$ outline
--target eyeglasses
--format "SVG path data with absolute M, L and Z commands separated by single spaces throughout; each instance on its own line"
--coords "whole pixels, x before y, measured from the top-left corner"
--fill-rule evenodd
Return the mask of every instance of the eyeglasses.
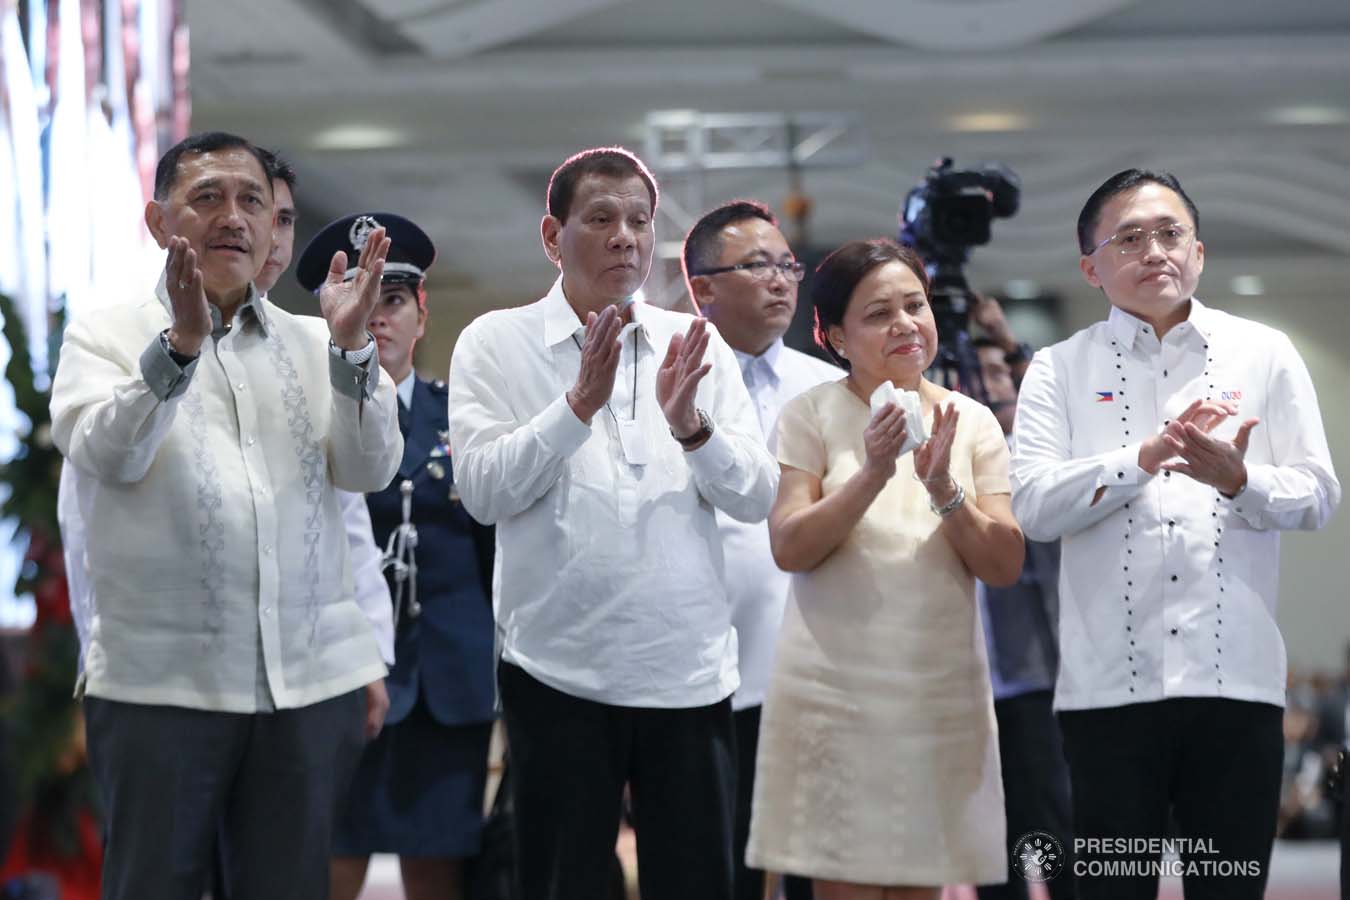
M 764 260 L 758 260 L 732 265 L 702 270 L 693 275 L 711 275 L 734 271 L 745 271 L 753 280 L 766 282 L 771 280 L 775 274 L 780 274 L 792 281 L 799 282 L 803 280 L 805 272 L 805 265 L 796 260 L 779 262 Z
M 1177 223 L 1172 223 L 1152 229 L 1146 229 L 1139 227 L 1125 229 L 1110 236 L 1099 243 L 1093 248 L 1093 253 L 1109 245 L 1120 255 L 1135 255 L 1143 253 L 1155 239 L 1165 252 L 1170 252 L 1187 245 L 1194 232 L 1193 228 Z

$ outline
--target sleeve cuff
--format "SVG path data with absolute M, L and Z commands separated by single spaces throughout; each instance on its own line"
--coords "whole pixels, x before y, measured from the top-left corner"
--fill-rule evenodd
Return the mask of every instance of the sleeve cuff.
M 1136 487 L 1152 477 L 1138 466 L 1140 444 L 1135 443 L 1107 455 L 1103 460 L 1097 486 L 1110 488 L 1119 487 Z
M 1231 507 L 1234 513 L 1255 528 L 1262 527 L 1261 516 L 1263 511 L 1268 508 L 1273 485 L 1271 467 L 1252 464 L 1247 464 L 1247 484 L 1232 500 L 1224 499 Z
M 141 376 L 153 394 L 162 402 L 182 395 L 187 389 L 199 361 L 199 357 L 181 366 L 174 360 L 161 335 L 157 334 L 143 352 L 140 359 Z
M 728 435 L 714 423 L 713 431 L 706 442 L 695 450 L 685 452 L 685 457 L 699 479 L 715 479 L 732 466 L 735 461 L 735 454 Z
M 569 457 L 584 444 L 591 434 L 591 426 L 580 420 L 571 408 L 564 394 L 539 413 L 534 422 L 534 427 L 542 442 L 549 451 L 561 457 Z
M 378 384 L 380 369 L 377 351 L 373 340 L 362 350 L 349 353 L 345 357 L 338 352 L 330 352 L 330 380 L 333 388 L 341 394 L 358 402 L 371 398 Z M 362 354 L 367 354 L 364 360 L 358 360 Z M 334 349 L 330 342 L 330 350 Z

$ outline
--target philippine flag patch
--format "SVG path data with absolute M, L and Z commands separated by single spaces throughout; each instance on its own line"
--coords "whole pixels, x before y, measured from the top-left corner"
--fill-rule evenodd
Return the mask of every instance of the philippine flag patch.
M 1111 391 L 1097 391 L 1097 402 L 1101 403 L 1106 402 L 1113 402 L 1114 398 L 1114 393 Z

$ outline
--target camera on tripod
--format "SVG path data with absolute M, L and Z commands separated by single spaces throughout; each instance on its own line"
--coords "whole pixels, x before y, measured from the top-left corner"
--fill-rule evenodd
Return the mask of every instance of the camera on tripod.
M 926 262 L 930 279 L 930 300 L 939 334 L 939 351 L 934 366 L 946 387 L 956 388 L 982 401 L 986 400 L 977 357 L 969 338 L 968 322 L 973 296 L 963 270 L 973 248 L 989 243 L 993 218 L 1011 218 L 1019 208 L 1021 188 L 1019 176 L 1002 164 L 987 164 L 977 169 L 961 170 L 954 167 L 952 158 L 944 157 L 927 172 L 923 180 L 906 195 L 901 211 L 900 241 L 915 249 Z

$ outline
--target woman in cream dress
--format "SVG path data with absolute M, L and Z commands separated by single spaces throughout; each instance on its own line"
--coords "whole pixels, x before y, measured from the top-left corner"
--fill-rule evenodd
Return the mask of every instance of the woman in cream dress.
M 1011 514 L 1007 448 L 999 425 L 986 407 L 924 379 L 939 347 L 926 276 L 917 255 L 890 240 L 846 243 L 821 264 L 813 286 L 818 338 L 849 376 L 808 391 L 787 405 L 779 418 L 778 451 L 783 477 L 769 524 L 775 560 L 793 574 L 792 597 L 780 636 L 773 678 L 764 707 L 748 856 L 751 866 L 813 877 L 816 900 L 936 898 L 945 883 L 1002 883 L 1006 878 L 1003 796 L 988 668 L 975 600 L 974 578 L 1002 586 L 1017 579 L 1023 562 L 1023 538 Z M 883 379 L 919 394 L 931 438 L 912 453 L 898 456 L 906 434 L 904 411 L 890 404 L 873 416 L 868 399 Z

